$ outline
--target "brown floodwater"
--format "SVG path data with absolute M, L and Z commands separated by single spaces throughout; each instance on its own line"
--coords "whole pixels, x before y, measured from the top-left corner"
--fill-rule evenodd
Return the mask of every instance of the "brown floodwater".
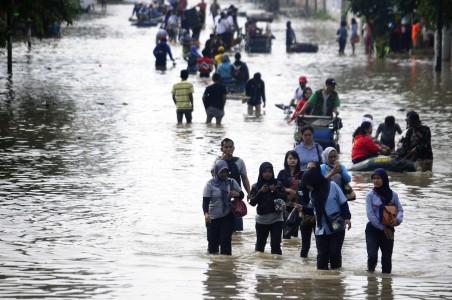
M 336 22 L 291 19 L 299 41 L 318 41 L 321 50 L 316 54 L 285 54 L 285 18 L 278 19 L 271 25 L 275 38 L 271 55 L 242 53 L 252 73 L 261 72 L 267 87 L 268 105 L 261 119 L 245 118 L 246 107 L 239 101 L 228 101 L 223 126 L 206 125 L 201 96 L 208 81 L 193 76 L 195 105 L 193 125 L 176 126 L 175 108 L 170 95 L 171 85 L 177 81 L 183 63 L 180 45 L 171 46 L 179 64 L 163 74 L 154 71 L 153 51 L 156 28 L 136 28 L 129 25 L 132 5 L 109 6 L 107 15 L 86 15 L 63 31 L 63 39 L 36 41 L 30 53 L 24 44 L 16 43 L 14 49 L 14 78 L 6 79 L 5 56 L 0 57 L 0 298 L 43 299 L 171 299 L 178 298 L 299 299 L 409 299 L 452 298 L 452 249 L 451 212 L 452 184 L 449 152 L 452 147 L 452 79 L 449 65 L 440 76 L 433 71 L 432 63 L 428 58 L 390 59 L 379 61 L 365 56 L 361 45 L 354 57 L 348 44 L 345 57 L 338 57 L 335 39 Z M 259 164 L 264 161 L 271 161 L 277 170 L 282 169 L 284 154 L 293 147 L 293 129 L 286 124 L 282 112 L 273 105 L 290 101 L 300 74 L 306 75 L 312 88 L 321 88 L 326 77 L 335 77 L 342 104 L 340 109 L 344 127 L 341 131 L 341 160 L 350 167 L 351 134 L 365 113 L 372 113 L 377 124 L 391 113 L 403 128 L 406 110 L 415 109 L 431 129 L 435 160 L 432 173 L 391 174 L 392 187 L 399 193 L 405 212 L 404 223 L 396 230 L 392 275 L 367 274 L 364 232 L 366 221 L 364 195 L 371 187 L 368 173 L 354 173 L 352 183 L 359 199 L 350 204 L 353 228 L 346 233 L 343 251 L 343 268 L 339 271 L 316 271 L 314 240 L 308 259 L 299 259 L 299 239 L 284 241 L 282 257 L 255 253 L 254 207 L 244 219 L 244 232 L 233 236 L 233 253 L 231 257 L 209 256 L 201 207 L 202 191 L 222 138 L 229 137 L 236 142 L 236 155 L 246 160 L 250 181 L 256 182 Z

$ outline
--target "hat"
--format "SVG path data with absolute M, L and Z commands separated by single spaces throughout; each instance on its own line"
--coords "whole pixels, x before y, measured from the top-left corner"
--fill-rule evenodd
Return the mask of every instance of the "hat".
M 299 77 L 299 83 L 307 83 L 307 79 L 305 75 L 304 77 L 303 75 Z
M 331 78 L 328 78 L 325 82 L 326 85 L 336 86 L 336 82 L 335 79 Z

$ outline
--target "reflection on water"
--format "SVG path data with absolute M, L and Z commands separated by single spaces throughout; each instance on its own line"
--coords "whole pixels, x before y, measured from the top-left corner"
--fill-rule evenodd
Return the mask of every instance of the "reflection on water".
M 209 262 L 204 283 L 204 287 L 205 291 L 204 296 L 209 299 L 234 298 L 240 295 L 240 284 L 238 284 L 244 280 L 238 276 L 240 275 L 237 271 L 237 266 L 235 261 L 227 258 L 217 258 L 215 257 Z
M 174 106 L 170 94 L 172 83 L 179 81 L 179 71 L 184 65 L 179 44 L 171 46 L 179 64 L 163 74 L 154 72 L 152 50 L 156 28 L 145 29 L 128 26 L 131 5 L 112 5 L 107 15 L 86 16 L 65 30 L 62 40 L 37 41 L 30 53 L 23 44 L 15 44 L 14 78 L 0 77 L 0 298 L 58 298 L 119 299 L 180 298 L 197 299 L 202 295 L 206 298 L 272 299 L 277 298 L 366 299 L 451 298 L 452 248 L 450 225 L 450 200 L 452 192 L 449 152 L 452 136 L 449 129 L 452 112 L 451 72 L 433 73 L 431 61 L 407 59 L 379 61 L 362 55 L 338 57 L 334 35 L 337 23 L 292 19 L 293 27 L 307 40 L 319 41 L 321 52 L 314 54 L 285 54 L 285 18 L 280 18 L 271 24 L 275 37 L 272 55 L 241 55 L 252 73 L 260 71 L 266 83 L 268 103 L 261 118 L 246 117 L 246 106 L 239 101 L 228 101 L 222 126 L 206 125 L 201 96 L 209 81 L 191 77 L 195 90 L 193 124 L 177 126 Z M 326 77 L 335 77 L 341 101 L 341 115 L 344 125 L 341 134 L 341 161 L 350 165 L 351 135 L 365 113 L 372 113 L 377 124 L 391 113 L 403 128 L 406 110 L 417 109 L 423 122 L 431 127 L 435 158 L 433 174 L 390 174 L 394 189 L 398 192 L 405 209 L 404 223 L 397 228 L 393 259 L 393 275 L 385 277 L 378 272 L 370 276 L 365 272 L 366 256 L 364 229 L 367 222 L 363 198 L 371 187 L 369 173 L 354 173 L 352 183 L 358 197 L 351 205 L 353 228 L 346 235 L 343 252 L 343 269 L 339 272 L 320 272 L 315 269 L 316 250 L 313 243 L 308 260 L 299 259 L 300 240 L 283 241 L 283 257 L 254 253 L 254 208 L 250 208 L 244 222 L 245 232 L 233 237 L 233 257 L 206 256 L 206 236 L 201 210 L 202 188 L 211 175 L 209 171 L 215 158 L 220 152 L 220 141 L 225 137 L 233 138 L 236 147 L 235 154 L 245 160 L 250 181 L 256 182 L 260 162 L 270 161 L 277 170 L 282 169 L 284 154 L 293 146 L 293 131 L 274 104 L 290 101 L 300 73 L 306 75 L 312 89 L 321 88 Z M 0 75 L 7 63 L 0 56 Z

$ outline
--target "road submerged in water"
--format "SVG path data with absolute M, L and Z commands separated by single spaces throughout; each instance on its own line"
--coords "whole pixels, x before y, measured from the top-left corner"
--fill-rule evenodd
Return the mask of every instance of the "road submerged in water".
M 271 299 L 275 298 L 360 299 L 413 299 L 452 298 L 452 233 L 450 229 L 450 201 L 452 190 L 449 150 L 452 146 L 452 134 L 449 129 L 452 111 L 451 73 L 447 70 L 440 75 L 434 74 L 431 61 L 426 59 L 375 60 L 366 58 L 360 48 L 355 57 L 347 47 L 345 56 L 338 57 L 334 35 L 336 27 L 334 22 L 292 19 L 299 41 L 318 41 L 321 50 L 316 54 L 286 54 L 284 42 L 285 18 L 278 19 L 271 25 L 275 37 L 272 55 L 242 53 L 251 73 L 260 72 L 267 85 L 268 105 L 261 120 L 245 118 L 246 107 L 239 101 L 228 101 L 223 126 L 206 125 L 201 96 L 208 81 L 191 77 L 195 87 L 195 108 L 193 125 L 176 126 L 175 110 L 170 94 L 172 84 L 178 81 L 179 71 L 184 66 L 179 45 L 172 46 L 179 63 L 164 74 L 154 71 L 153 49 L 156 29 L 133 28 L 127 21 L 132 5 L 110 5 L 105 16 L 87 15 L 65 30 L 61 40 L 37 41 L 30 54 L 22 44 L 15 44 L 14 78 L 10 81 L 0 76 L 1 183 L 0 212 L 0 298 L 116 299 L 209 298 Z M 209 256 L 201 208 L 202 190 L 223 137 L 235 140 L 237 155 L 246 161 L 250 181 L 255 182 L 260 162 L 271 161 L 277 171 L 283 167 L 284 153 L 293 147 L 293 131 L 274 104 L 289 102 L 301 74 L 307 75 L 311 88 L 321 88 L 326 77 L 335 77 L 342 104 L 341 160 L 350 166 L 351 135 L 364 113 L 372 113 L 377 123 L 392 113 L 403 128 L 406 110 L 414 109 L 431 129 L 435 160 L 433 173 L 390 174 L 393 187 L 398 193 L 405 209 L 404 223 L 396 229 L 392 275 L 367 274 L 364 232 L 366 221 L 364 195 L 371 187 L 369 173 L 353 173 L 352 184 L 359 198 L 350 205 L 353 228 L 345 234 L 342 271 L 316 271 L 314 240 L 308 259 L 299 259 L 299 239 L 284 240 L 282 257 L 254 253 L 254 208 L 249 209 L 243 233 L 233 236 L 233 257 Z M 0 64 L 5 65 L 3 55 Z

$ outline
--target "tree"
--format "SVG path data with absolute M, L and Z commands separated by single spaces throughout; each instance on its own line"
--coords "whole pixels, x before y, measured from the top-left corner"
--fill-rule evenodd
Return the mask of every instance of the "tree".
M 27 29 L 30 33 L 32 28 L 36 36 L 41 37 L 45 36 L 50 25 L 63 22 L 72 23 L 79 10 L 79 4 L 78 0 L 2 0 L 0 3 L 0 47 L 7 47 L 8 74 L 12 75 L 12 42 L 13 36 L 17 36 L 17 28 Z
M 378 57 L 384 57 L 386 48 L 388 44 L 389 34 L 388 26 L 390 22 L 394 20 L 394 14 L 395 0 L 349 0 L 350 4 L 350 10 L 358 16 L 364 16 L 367 22 L 371 23 L 373 37 L 375 41 Z

